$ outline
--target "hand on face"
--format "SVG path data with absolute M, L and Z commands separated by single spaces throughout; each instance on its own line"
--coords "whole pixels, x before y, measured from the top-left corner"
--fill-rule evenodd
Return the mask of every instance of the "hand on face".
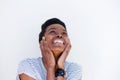
M 59 58 L 57 62 L 57 66 L 60 68 L 64 68 L 64 63 L 66 59 L 71 48 L 71 44 L 69 38 L 67 38 L 66 41 L 67 43 L 65 48 L 63 52 Z
M 55 67 L 55 59 L 52 52 L 48 46 L 47 41 L 46 42 L 45 37 L 43 37 L 40 43 L 41 53 L 42 51 L 43 62 L 48 70 L 48 68 L 50 68 L 54 69 Z
M 59 58 L 58 59 L 56 63 L 54 56 L 47 43 L 47 41 L 45 41 L 45 37 L 43 37 L 42 42 L 41 40 L 40 47 L 42 52 L 43 60 L 47 68 L 55 68 L 56 64 L 59 68 L 64 68 L 64 63 L 66 59 L 66 57 L 67 57 L 69 52 L 71 48 L 71 44 L 69 39 L 67 37 L 66 41 L 67 43 L 65 48 L 63 52 Z

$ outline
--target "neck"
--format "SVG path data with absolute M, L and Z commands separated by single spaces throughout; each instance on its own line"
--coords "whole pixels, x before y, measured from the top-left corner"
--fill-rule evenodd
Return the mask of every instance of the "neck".
M 57 62 L 61 55 L 61 53 L 54 53 L 54 56 L 56 64 L 57 64 Z

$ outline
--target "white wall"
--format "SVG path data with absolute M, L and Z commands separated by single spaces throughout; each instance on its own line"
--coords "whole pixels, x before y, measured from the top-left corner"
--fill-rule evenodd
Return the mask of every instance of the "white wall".
M 0 54 L 0 79 L 3 80 L 15 80 L 18 64 L 20 61 L 26 58 L 30 57 L 36 57 L 40 56 L 38 40 L 38 35 L 40 31 L 41 25 L 44 21 L 48 19 L 53 17 L 57 17 L 64 21 L 66 23 L 68 31 L 72 44 L 72 49 L 70 55 L 68 56 L 68 60 L 71 61 L 76 62 L 82 65 L 83 69 L 83 80 L 120 80 L 120 1 L 118 0 L 58 0 L 6 0 L 0 0 Z

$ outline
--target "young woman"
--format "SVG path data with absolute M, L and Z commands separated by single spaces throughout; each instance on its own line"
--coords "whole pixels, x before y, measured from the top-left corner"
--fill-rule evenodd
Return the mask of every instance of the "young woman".
M 81 67 L 78 65 L 74 63 L 67 62 L 66 59 L 68 55 L 71 48 L 71 44 L 69 39 L 65 24 L 60 20 L 56 18 L 53 18 L 48 20 L 42 25 L 40 35 L 39 33 L 39 38 L 40 50 L 42 55 L 43 56 L 36 59 L 27 59 L 23 61 L 19 64 L 17 80 L 81 80 Z

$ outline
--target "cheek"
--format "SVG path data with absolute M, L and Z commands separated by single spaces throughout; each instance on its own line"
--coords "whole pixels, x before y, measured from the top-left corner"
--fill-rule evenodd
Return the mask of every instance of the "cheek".
M 46 40 L 48 45 L 51 50 L 52 48 L 52 41 L 53 37 L 51 36 L 45 36 L 45 40 Z
M 49 35 L 45 36 L 45 39 L 48 43 L 51 42 L 51 41 L 53 37 Z
M 66 42 L 68 41 L 68 37 L 66 37 L 64 38 Z

